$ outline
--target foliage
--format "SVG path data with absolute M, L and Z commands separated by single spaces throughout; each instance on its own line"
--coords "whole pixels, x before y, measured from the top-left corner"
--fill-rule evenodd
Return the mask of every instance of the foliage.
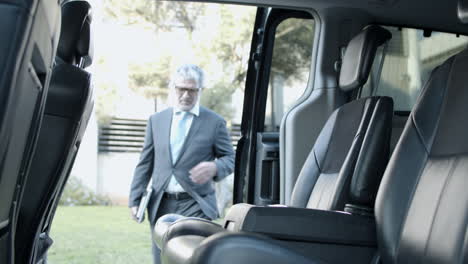
M 95 103 L 95 108 L 98 121 L 101 125 L 106 124 L 110 122 L 112 113 L 116 106 L 116 102 L 119 96 L 118 91 L 118 87 L 113 80 L 107 79 L 105 80 L 99 76 L 93 77 L 94 86 L 100 88 L 95 90 L 97 99 Z M 110 71 L 110 67 L 107 61 L 101 58 L 95 63 L 104 71 Z
M 142 95 L 148 98 L 167 97 L 168 93 L 169 78 L 170 74 L 170 70 L 171 58 L 168 56 L 166 56 L 157 62 L 148 63 L 140 64 L 131 64 L 129 67 L 129 85 L 131 89 L 137 93 Z
M 311 59 L 313 34 L 314 30 L 313 25 L 313 21 L 304 19 L 298 19 L 290 18 L 282 22 L 277 28 L 275 36 L 275 41 L 273 51 L 272 68 L 272 72 L 277 75 L 281 75 L 284 79 L 291 78 L 301 78 L 300 74 L 306 69 L 309 68 Z
M 181 42 L 189 41 L 193 56 L 188 59 L 198 64 L 204 69 L 210 81 L 207 86 L 202 97 L 202 104 L 214 110 L 229 119 L 232 115 L 231 97 L 235 91 L 244 89 L 255 15 L 255 9 L 243 6 L 212 4 L 193 2 L 146 0 L 104 0 L 104 6 L 107 19 L 132 26 L 143 26 L 151 29 L 158 38 L 158 43 L 154 43 L 154 49 L 161 53 L 159 58 L 149 63 L 136 62 L 129 65 L 129 87 L 138 94 L 151 98 L 166 100 L 170 71 L 181 59 L 175 47 L 169 52 L 162 47 L 166 40 L 162 34 L 167 31 L 176 34 L 184 33 Z M 287 19 L 278 26 L 275 39 L 274 54 L 280 54 L 272 59 L 272 75 L 280 75 L 284 80 L 292 77 L 296 79 L 304 78 L 303 74 L 310 65 L 311 51 L 311 44 L 313 36 L 313 23 L 302 19 Z
M 89 188 L 83 184 L 81 180 L 76 177 L 71 176 L 68 180 L 58 205 L 72 206 L 87 205 L 111 205 L 111 200 L 107 197 L 102 195 L 98 195 Z
M 155 32 L 159 32 L 160 30 L 169 31 L 174 27 L 183 27 L 190 33 L 194 32 L 196 19 L 202 15 L 205 9 L 205 5 L 197 3 L 187 3 L 176 1 L 142 0 L 106 0 L 105 10 L 109 17 L 115 19 L 122 21 L 123 20 L 127 24 L 131 24 L 146 23 L 150 25 L 154 28 Z
M 222 66 L 215 69 L 222 72 L 222 82 L 229 82 L 232 89 L 230 90 L 231 94 L 237 89 L 243 90 L 246 76 L 251 42 L 253 24 L 255 16 L 254 9 L 247 10 L 242 6 L 219 5 L 216 13 L 220 18 L 217 32 L 212 32 L 213 39 L 198 42 L 195 48 L 198 53 L 198 57 L 202 58 L 205 65 L 211 62 L 218 62 Z M 212 17 L 216 14 L 210 14 Z
M 191 42 L 199 64 L 205 71 L 214 84 L 206 88 L 202 97 L 202 104 L 229 119 L 232 115 L 231 96 L 236 89 L 243 89 L 246 72 L 251 33 L 254 15 L 250 13 L 242 12 L 241 7 L 196 3 L 139 0 L 135 1 L 126 0 L 122 1 L 106 0 L 105 4 L 108 17 L 117 21 L 124 21 L 126 25 L 137 24 L 151 25 L 156 35 L 164 31 L 175 31 L 183 29 Z M 148 98 L 155 98 L 166 99 L 171 67 L 174 62 L 174 58 L 164 53 L 158 61 L 147 63 L 134 63 L 129 66 L 129 87 L 135 92 Z M 218 26 L 215 32 L 208 32 L 205 28 L 216 22 Z M 223 18 L 213 23 L 215 17 Z M 162 43 L 155 43 L 155 49 L 161 49 L 156 47 Z M 191 39 L 194 34 L 196 39 Z
M 232 84 L 222 83 L 218 83 L 210 88 L 204 89 L 201 98 L 201 104 L 206 107 L 214 111 L 229 121 L 233 116 L 234 108 L 230 105 L 231 101 L 232 94 L 235 88 Z

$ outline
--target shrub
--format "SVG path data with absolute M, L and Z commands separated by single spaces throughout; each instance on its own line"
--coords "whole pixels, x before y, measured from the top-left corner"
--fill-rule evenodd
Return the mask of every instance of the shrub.
M 68 180 L 59 202 L 59 205 L 71 206 L 86 205 L 111 205 L 111 201 L 108 196 L 96 194 L 95 192 L 85 185 L 84 185 L 82 181 L 76 177 L 71 176 Z

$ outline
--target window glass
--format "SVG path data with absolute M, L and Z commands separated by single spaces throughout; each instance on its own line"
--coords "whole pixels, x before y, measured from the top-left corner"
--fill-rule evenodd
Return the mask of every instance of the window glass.
M 422 30 L 404 28 L 400 30 L 393 27 L 385 27 L 391 31 L 393 36 L 388 44 L 379 83 L 375 90 L 371 92 L 371 81 L 365 85 L 361 96 L 373 94 L 380 95 L 389 96 L 393 98 L 395 111 L 410 111 L 414 104 L 430 74 L 433 69 L 444 62 L 448 58 L 466 48 L 468 44 L 468 37 L 447 33 L 433 32 L 430 37 L 424 37 Z M 370 78 L 375 80 L 378 72 L 374 70 Z M 378 68 L 379 60 L 375 60 L 373 67 L 374 69 Z
M 283 116 L 304 92 L 306 88 L 310 69 L 314 30 L 314 20 L 301 18 L 289 18 L 282 21 L 276 28 L 272 59 L 265 118 L 265 131 L 279 131 L 279 127 Z

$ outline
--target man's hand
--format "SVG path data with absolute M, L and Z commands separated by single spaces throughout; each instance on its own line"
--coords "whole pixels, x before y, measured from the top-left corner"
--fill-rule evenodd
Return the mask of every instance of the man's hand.
M 134 206 L 130 208 L 130 211 L 132 219 L 138 222 L 138 220 L 136 216 L 138 211 L 138 207 L 136 206 Z
M 190 178 L 194 183 L 199 184 L 203 184 L 207 182 L 213 178 L 217 173 L 217 170 L 216 163 L 212 161 L 210 162 L 206 162 L 206 161 L 200 163 L 194 167 L 189 171 L 190 175 Z

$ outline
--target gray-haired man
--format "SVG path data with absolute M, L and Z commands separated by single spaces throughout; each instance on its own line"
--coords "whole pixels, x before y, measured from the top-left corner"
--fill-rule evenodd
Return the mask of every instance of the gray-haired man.
M 129 205 L 133 216 L 135 216 L 139 202 L 149 180 L 153 179 L 153 190 L 148 207 L 148 216 L 152 234 L 156 220 L 164 214 L 172 213 L 209 219 L 214 219 L 218 217 L 213 181 L 218 181 L 232 173 L 234 165 L 234 153 L 224 119 L 214 112 L 199 105 L 204 79 L 203 71 L 195 65 L 187 64 L 177 69 L 171 80 L 171 88 L 175 94 L 176 103 L 174 107 L 152 115 L 148 121 L 144 146 L 138 163 L 135 170 L 129 197 Z M 160 252 L 153 240 L 153 253 L 154 263 L 160 263 Z

